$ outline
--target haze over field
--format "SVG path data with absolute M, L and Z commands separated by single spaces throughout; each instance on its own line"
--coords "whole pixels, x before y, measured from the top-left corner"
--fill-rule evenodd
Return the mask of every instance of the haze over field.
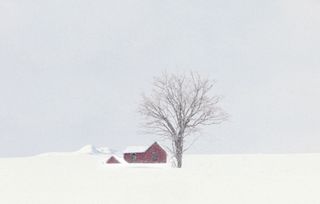
M 136 113 L 142 91 L 149 91 L 153 76 L 158 76 L 162 71 L 175 72 L 196 71 L 200 74 L 216 80 L 216 94 L 225 96 L 220 105 L 231 115 L 230 121 L 218 126 L 214 126 L 204 130 L 203 136 L 189 152 L 194 153 L 276 153 L 299 152 L 320 152 L 320 129 L 319 123 L 320 103 L 320 2 L 313 0 L 280 0 L 276 1 L 234 0 L 210 0 L 167 1 L 132 0 L 114 1 L 66 0 L 42 1 L 0 0 L 0 157 L 15 156 L 26 156 L 52 151 L 73 151 L 87 144 L 91 144 L 122 150 L 129 145 L 141 145 L 150 144 L 157 138 L 139 133 L 140 119 Z

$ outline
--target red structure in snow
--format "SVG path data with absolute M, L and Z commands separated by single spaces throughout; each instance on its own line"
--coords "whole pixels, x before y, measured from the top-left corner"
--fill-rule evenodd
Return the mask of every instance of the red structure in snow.
M 128 162 L 129 163 L 166 163 L 167 159 L 167 154 L 165 150 L 156 142 L 151 145 L 152 146 L 147 147 L 143 147 L 137 146 L 127 147 L 124 152 L 124 160 Z
M 111 164 L 116 164 L 120 163 L 117 158 L 116 158 L 113 156 L 111 156 L 106 162 L 106 163 Z

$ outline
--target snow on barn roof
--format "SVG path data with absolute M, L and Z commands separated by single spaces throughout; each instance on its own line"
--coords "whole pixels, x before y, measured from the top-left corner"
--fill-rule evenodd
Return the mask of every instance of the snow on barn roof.
M 129 146 L 122 152 L 125 153 L 139 153 L 144 152 L 150 147 L 148 146 Z

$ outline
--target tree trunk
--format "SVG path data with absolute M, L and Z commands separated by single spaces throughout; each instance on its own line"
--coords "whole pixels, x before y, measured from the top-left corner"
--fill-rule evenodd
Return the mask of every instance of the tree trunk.
M 176 157 L 177 161 L 177 168 L 181 168 L 182 166 L 182 154 L 177 155 L 177 159 Z
M 175 141 L 175 145 L 176 149 L 175 155 L 177 162 L 177 168 L 181 168 L 182 167 L 182 163 L 183 149 L 183 138 L 181 137 L 177 137 L 179 138 Z

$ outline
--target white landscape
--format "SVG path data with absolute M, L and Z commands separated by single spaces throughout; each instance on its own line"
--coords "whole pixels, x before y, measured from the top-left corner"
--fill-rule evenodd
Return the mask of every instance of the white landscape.
M 320 127 L 319 123 L 320 101 L 320 0 L 278 0 L 274 1 L 202 0 L 159 1 L 153 0 L 99 0 L 0 0 L 0 204 L 320 204 Z M 148 144 L 149 146 L 130 146 Z M 88 143 L 104 147 L 95 147 Z
M 109 155 L 106 147 L 101 153 L 89 145 L 79 151 L 70 153 L 49 153 L 31 157 L 5 158 L 0 158 L 0 204 L 103 204 L 107 203 L 122 204 L 137 203 L 141 204 L 158 203 L 172 203 L 245 204 L 299 204 L 304 203 L 315 204 L 320 202 L 319 192 L 320 186 L 320 154 L 295 154 L 217 155 L 185 155 L 183 169 L 171 168 L 169 164 L 126 165 L 120 164 L 104 164 Z

